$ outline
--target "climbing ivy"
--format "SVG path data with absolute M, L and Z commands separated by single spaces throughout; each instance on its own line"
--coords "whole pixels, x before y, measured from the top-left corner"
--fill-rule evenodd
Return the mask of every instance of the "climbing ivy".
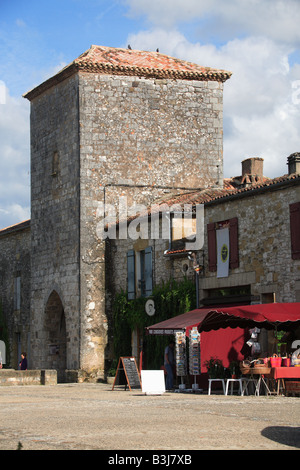
M 155 316 L 148 316 L 145 311 L 145 303 L 149 298 L 139 298 L 132 300 L 128 300 L 127 292 L 123 291 L 116 295 L 113 308 L 113 325 L 114 351 L 115 363 L 120 356 L 131 355 L 131 336 L 132 332 L 135 328 L 139 328 L 143 335 L 143 348 L 147 363 L 147 369 L 158 368 L 162 365 L 164 348 L 168 341 L 167 337 L 145 335 L 145 327 L 154 324 L 196 308 L 196 300 L 195 283 L 186 278 L 182 281 L 178 282 L 173 279 L 163 283 L 155 287 L 150 298 L 154 300 L 155 308 Z

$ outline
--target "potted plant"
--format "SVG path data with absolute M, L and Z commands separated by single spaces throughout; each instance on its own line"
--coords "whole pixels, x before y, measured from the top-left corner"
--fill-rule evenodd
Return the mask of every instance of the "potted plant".
M 231 374 L 231 378 L 239 378 L 240 373 L 239 362 L 237 361 L 232 361 L 229 365 L 229 369 Z
M 210 378 L 224 378 L 225 374 L 225 370 L 223 364 L 221 360 L 217 358 L 211 357 L 209 360 L 204 363 L 207 369 L 208 374 Z
M 118 361 L 117 360 L 113 360 L 113 361 L 109 370 L 108 369 L 107 378 L 106 376 L 107 383 L 112 384 L 114 383 L 115 375 L 116 375 L 117 365 Z

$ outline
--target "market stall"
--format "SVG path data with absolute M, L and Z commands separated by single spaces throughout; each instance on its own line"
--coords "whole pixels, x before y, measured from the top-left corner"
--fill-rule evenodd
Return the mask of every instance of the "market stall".
M 148 335 L 157 335 L 174 336 L 176 342 L 176 333 L 180 333 L 186 336 L 189 360 L 186 366 L 186 370 L 185 374 L 188 373 L 192 388 L 207 388 L 208 382 L 208 376 L 205 365 L 211 356 L 216 356 L 222 360 L 224 367 L 228 367 L 232 361 L 241 361 L 244 357 L 245 342 L 249 336 L 247 329 L 241 328 L 227 328 L 224 330 L 202 332 L 195 336 L 195 328 L 198 333 L 198 327 L 212 310 L 204 308 L 191 311 L 150 326 L 145 329 Z M 183 376 L 183 369 L 181 366 L 178 377 L 181 383 L 184 381 Z
M 165 335 L 174 335 L 178 331 L 188 336 L 190 331 L 196 326 L 201 337 L 200 341 L 201 347 L 201 363 L 206 362 L 208 357 L 213 355 L 220 357 L 228 363 L 233 359 L 240 361 L 247 355 L 247 350 L 244 350 L 247 339 L 247 334 L 249 339 L 249 330 L 256 328 L 263 328 L 269 330 L 280 330 L 292 332 L 300 326 L 300 303 L 274 303 L 270 304 L 261 304 L 223 308 L 197 309 L 153 325 L 146 328 L 148 334 Z M 300 368 L 294 367 L 279 368 L 287 370 L 283 374 L 290 374 L 289 378 L 297 379 L 299 376 Z M 279 384 L 278 380 L 285 377 L 279 377 L 280 371 L 272 371 L 272 376 Z

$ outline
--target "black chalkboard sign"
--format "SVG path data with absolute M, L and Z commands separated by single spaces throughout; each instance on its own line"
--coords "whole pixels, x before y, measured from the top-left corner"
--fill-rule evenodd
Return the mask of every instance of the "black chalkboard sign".
M 140 378 L 135 358 L 133 357 L 120 357 L 119 360 L 117 369 L 113 385 L 112 390 L 114 390 L 115 385 L 125 385 L 125 391 L 128 384 L 130 390 L 135 389 L 141 389 L 141 385 Z

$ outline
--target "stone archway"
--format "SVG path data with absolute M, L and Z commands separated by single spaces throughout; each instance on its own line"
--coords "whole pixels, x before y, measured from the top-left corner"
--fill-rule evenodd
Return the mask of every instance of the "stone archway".
M 65 371 L 67 367 L 66 328 L 66 323 L 63 305 L 59 295 L 54 289 L 48 299 L 45 309 L 45 321 L 46 343 L 45 347 L 46 361 L 46 368 L 57 370 L 57 378 L 58 382 L 65 382 Z

